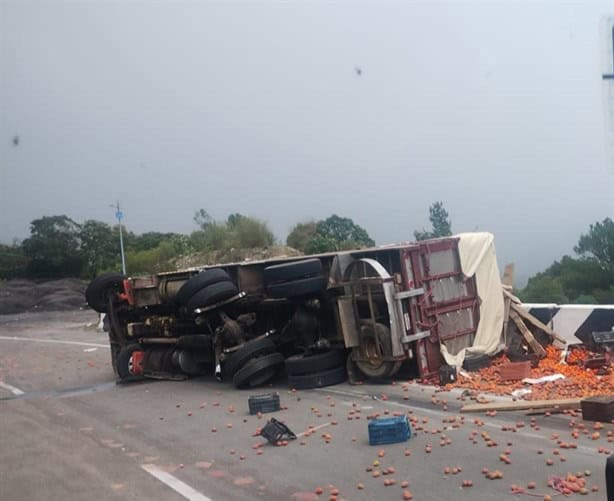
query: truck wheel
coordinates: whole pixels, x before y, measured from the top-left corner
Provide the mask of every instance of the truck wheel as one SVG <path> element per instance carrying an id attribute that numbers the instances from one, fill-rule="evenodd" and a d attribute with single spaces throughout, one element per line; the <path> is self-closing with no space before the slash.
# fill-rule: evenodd
<path id="1" fill-rule="evenodd" d="M 289 376 L 302 375 L 320 372 L 330 370 L 344 365 L 346 358 L 345 350 L 338 349 L 334 349 L 326 352 L 314 354 L 309 356 L 302 355 L 295 355 L 286 359 L 285 363 L 286 371 Z"/>
<path id="2" fill-rule="evenodd" d="M 223 371 L 224 379 L 229 379 L 233 377 L 238 370 L 239 370 L 251 359 L 258 356 L 271 353 L 276 350 L 276 344 L 270 339 L 265 337 L 251 340 L 244 343 L 243 346 L 226 358 L 223 367 Z"/>
<path id="3" fill-rule="evenodd" d="M 320 259 L 309 259 L 307 260 L 297 261 L 275 265 L 264 268 L 263 273 L 263 278 L 265 285 L 308 277 L 320 274 L 322 269 L 322 265 Z"/>
<path id="4" fill-rule="evenodd" d="M 205 270 L 196 275 L 189 278 L 179 289 L 174 298 L 175 303 L 181 306 L 185 305 L 192 296 L 202 289 L 210 285 L 220 282 L 227 281 L 231 281 L 230 277 L 226 271 L 220 268 L 215 268 L 211 269 Z"/>
<path id="5" fill-rule="evenodd" d="M 109 334 L 109 340 L 111 359 L 112 368 L 115 375 L 119 377 L 117 361 L 118 357 L 121 350 L 119 342 L 116 341 L 114 337 Z"/>
<path id="6" fill-rule="evenodd" d="M 100 275 L 91 282 L 86 289 L 85 294 L 86 302 L 91 308 L 100 313 L 108 313 L 108 300 L 110 294 L 124 291 L 123 290 L 123 280 L 127 277 L 120 273 L 111 272 Z"/>
<path id="7" fill-rule="evenodd" d="M 306 389 L 317 388 L 337 384 L 345 381 L 347 377 L 345 365 L 329 370 L 305 375 L 288 376 L 288 381 L 290 388 L 297 389 Z"/>
<path id="8" fill-rule="evenodd" d="M 327 279 L 321 276 L 316 276 L 270 285 L 266 289 L 270 298 L 288 298 L 301 296 L 305 296 L 321 292 L 326 287 Z"/>
<path id="9" fill-rule="evenodd" d="M 239 293 L 237 288 L 231 281 L 223 281 L 208 286 L 195 293 L 187 302 L 187 307 L 188 311 L 192 311 L 198 308 L 209 306 L 214 304 L 231 298 Z"/>
<path id="10" fill-rule="evenodd" d="M 245 388 L 258 386 L 265 383 L 273 378 L 278 369 L 283 365 L 284 357 L 279 353 L 273 353 L 259 357 L 254 358 L 247 362 L 233 377 L 233 384 L 238 388 Z"/>
<path id="11" fill-rule="evenodd" d="M 140 372 L 135 366 L 133 362 L 133 354 L 137 352 L 143 352 L 143 347 L 138 344 L 132 344 L 123 348 L 119 353 L 117 357 L 117 371 L 118 375 L 122 380 L 138 376 Z"/>
<path id="12" fill-rule="evenodd" d="M 387 361 L 383 360 L 383 357 L 392 355 L 392 346 L 389 329 L 380 323 L 375 324 L 375 329 L 371 322 L 362 322 L 361 329 L 360 347 L 353 348 L 357 356 L 355 362 L 359 370 L 366 376 L 370 378 L 383 378 L 393 376 L 400 368 L 403 362 Z"/>

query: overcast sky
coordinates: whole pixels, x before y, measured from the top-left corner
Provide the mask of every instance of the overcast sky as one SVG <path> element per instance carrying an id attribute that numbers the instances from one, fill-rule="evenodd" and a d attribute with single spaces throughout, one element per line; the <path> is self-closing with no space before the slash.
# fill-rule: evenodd
<path id="1" fill-rule="evenodd" d="M 0 0 L 0 241 L 28 237 L 30 220 L 44 215 L 65 214 L 79 222 L 91 218 L 113 223 L 111 204 L 118 199 L 125 209 L 125 223 L 132 231 L 193 231 L 193 212 L 202 207 L 217 219 L 236 211 L 266 220 L 280 240 L 297 221 L 337 214 L 349 217 L 365 228 L 378 244 L 412 240 L 413 230 L 428 226 L 428 206 L 441 199 L 450 214 L 454 232 L 478 230 L 494 232 L 500 265 L 514 260 L 521 281 L 569 252 L 590 223 L 614 216 L 614 169 L 606 157 L 599 20 L 614 13 L 614 0 L 546 1 L 285 1 L 56 1 Z"/>

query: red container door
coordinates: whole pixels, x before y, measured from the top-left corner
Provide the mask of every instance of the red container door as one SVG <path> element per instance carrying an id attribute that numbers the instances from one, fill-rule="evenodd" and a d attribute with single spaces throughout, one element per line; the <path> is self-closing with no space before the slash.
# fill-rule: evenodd
<path id="1" fill-rule="evenodd" d="M 403 253 L 404 268 L 403 272 L 404 286 L 407 290 L 422 287 L 425 294 L 419 298 L 411 315 L 415 331 L 430 331 L 430 337 L 417 341 L 418 366 L 422 378 L 429 378 L 437 376 L 439 367 L 444 363 L 440 351 L 440 343 L 444 343 L 451 353 L 456 353 L 461 349 L 472 345 L 479 320 L 479 304 L 474 277 L 467 278 L 462 274 L 458 250 L 458 238 L 448 238 L 420 242 L 417 248 L 409 249 Z"/>

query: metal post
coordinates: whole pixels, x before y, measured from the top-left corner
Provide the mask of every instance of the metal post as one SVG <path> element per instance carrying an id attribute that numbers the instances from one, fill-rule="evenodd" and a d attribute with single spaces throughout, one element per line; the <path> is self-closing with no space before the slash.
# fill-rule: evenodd
<path id="1" fill-rule="evenodd" d="M 123 217 L 123 212 L 121 211 L 119 201 L 114 205 L 110 206 L 116 209 L 115 216 L 117 218 L 119 226 L 120 248 L 121 257 L 122 263 L 122 273 L 126 276 L 126 270 L 125 257 L 123 239 L 122 226 L 121 221 Z"/>

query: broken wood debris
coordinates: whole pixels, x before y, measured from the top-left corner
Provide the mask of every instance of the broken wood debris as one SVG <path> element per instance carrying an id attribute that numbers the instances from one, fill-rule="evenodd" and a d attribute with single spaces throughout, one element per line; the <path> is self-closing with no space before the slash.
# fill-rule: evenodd
<path id="1" fill-rule="evenodd" d="M 537 341 L 533 335 L 526 326 L 516 311 L 512 308 L 509 313 L 511 318 L 514 322 L 523 336 L 526 341 L 533 351 L 542 358 L 546 356 L 546 352 L 544 348 Z"/>
<path id="2" fill-rule="evenodd" d="M 536 410 L 551 409 L 576 409 L 580 407 L 582 398 L 569 398 L 567 399 L 544 400 L 524 401 L 514 401 L 494 402 L 483 404 L 472 404 L 464 405 L 460 410 L 461 413 L 481 412 L 497 410 L 498 411 Z"/>
<path id="3" fill-rule="evenodd" d="M 535 327 L 541 330 L 546 334 L 556 340 L 565 344 L 565 340 L 557 334 L 550 328 L 535 317 L 527 312 L 520 306 L 513 302 L 510 305 L 512 310 L 525 320 L 532 324 Z M 506 292 L 504 289 L 504 293 Z"/>

